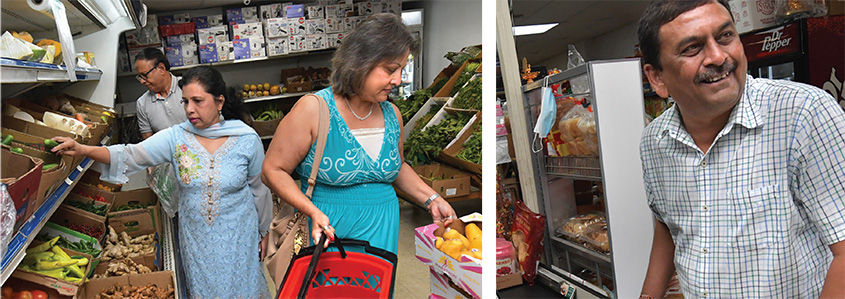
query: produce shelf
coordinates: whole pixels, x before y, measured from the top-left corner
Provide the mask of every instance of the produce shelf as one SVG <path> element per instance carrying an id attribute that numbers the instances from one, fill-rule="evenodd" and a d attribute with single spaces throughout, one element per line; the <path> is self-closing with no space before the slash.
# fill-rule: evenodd
<path id="1" fill-rule="evenodd" d="M 67 68 L 62 65 L 58 65 L 4 58 L 0 58 L 0 64 L 3 70 L 0 76 L 0 83 L 35 83 L 35 84 L 47 82 L 67 82 L 71 81 L 67 73 Z M 97 69 L 76 67 L 76 79 L 79 81 L 88 81 L 99 80 L 102 74 L 101 70 Z"/>
<path id="2" fill-rule="evenodd" d="M 244 100 L 245 103 L 249 103 L 267 101 L 279 99 L 292 98 L 297 98 L 297 99 L 309 93 L 311 93 L 311 91 L 307 91 L 309 92 L 288 93 L 284 93 L 277 95 L 265 96 L 253 98 L 245 99 Z"/>
<path id="3" fill-rule="evenodd" d="M 83 174 L 95 162 L 91 159 L 86 157 L 75 167 L 68 176 L 53 192 L 48 198 L 20 228 L 15 234 L 9 244 L 0 264 L 2 271 L 0 271 L 0 284 L 4 284 L 20 263 L 25 255 L 25 250 L 74 187 L 80 180 Z M 102 140 L 100 144 L 106 144 L 111 136 L 109 135 Z"/>
<path id="4" fill-rule="evenodd" d="M 577 157 L 573 156 L 561 157 L 550 157 L 546 156 L 545 167 L 548 175 L 566 178 L 598 181 L 602 181 L 601 165 L 599 157 Z"/>

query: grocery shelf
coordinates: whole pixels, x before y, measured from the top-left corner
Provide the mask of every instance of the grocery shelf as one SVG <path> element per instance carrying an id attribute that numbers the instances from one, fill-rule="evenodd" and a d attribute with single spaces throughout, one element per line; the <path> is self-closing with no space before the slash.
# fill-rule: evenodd
<path id="1" fill-rule="evenodd" d="M 522 92 L 524 93 L 538 88 L 543 87 L 544 83 L 547 80 L 550 85 L 561 81 L 568 80 L 571 78 L 582 75 L 587 74 L 588 69 L 586 64 L 581 65 L 553 75 L 547 76 L 548 79 L 543 78 L 522 86 Z"/>
<path id="2" fill-rule="evenodd" d="M 0 64 L 3 69 L 0 78 L 0 83 L 31 83 L 38 84 L 46 82 L 70 82 L 67 72 L 67 68 L 62 65 L 58 65 L 36 62 L 24 61 L 6 58 L 0 58 Z M 76 79 L 79 81 L 88 81 L 99 80 L 103 72 L 99 69 L 76 67 Z"/>
<path id="3" fill-rule="evenodd" d="M 28 218 L 15 234 L 9 244 L 0 264 L 2 271 L 0 271 L 0 284 L 3 284 L 10 276 L 21 262 L 25 254 L 25 250 L 44 225 L 49 219 L 81 178 L 83 173 L 93 165 L 94 161 L 86 157 L 75 167 L 68 176 L 53 192 L 41 206 L 37 209 L 33 215 Z M 106 135 L 100 144 L 106 144 L 111 137 Z"/>
<path id="4" fill-rule="evenodd" d="M 566 178 L 587 180 L 598 181 L 602 181 L 601 172 L 601 163 L 599 157 L 578 157 L 574 156 L 558 157 L 553 157 L 545 156 L 545 166 L 547 175 Z"/>
<path id="5" fill-rule="evenodd" d="M 230 65 L 242 63 L 256 62 L 279 59 L 296 57 L 299 56 L 331 53 L 336 49 L 325 49 L 323 50 L 300 52 L 282 55 L 269 56 L 245 59 L 222 61 L 218 62 L 197 64 L 171 67 L 170 71 L 175 71 L 188 69 L 199 66 L 210 66 L 212 67 Z M 117 74 L 119 77 L 128 76 L 134 76 L 138 74 L 132 72 L 125 72 Z"/>
<path id="6" fill-rule="evenodd" d="M 566 239 L 555 236 L 550 236 L 551 240 L 565 248 L 570 252 L 598 263 L 604 266 L 612 268 L 611 261 L 611 257 L 605 254 L 597 252 L 579 244 Z"/>
<path id="7" fill-rule="evenodd" d="M 311 91 L 307 91 L 309 92 L 288 93 L 284 93 L 277 95 L 265 96 L 253 98 L 245 99 L 244 100 L 245 103 L 250 103 L 257 102 L 274 100 L 278 99 L 293 98 L 297 98 L 297 99 L 309 93 L 311 93 Z"/>

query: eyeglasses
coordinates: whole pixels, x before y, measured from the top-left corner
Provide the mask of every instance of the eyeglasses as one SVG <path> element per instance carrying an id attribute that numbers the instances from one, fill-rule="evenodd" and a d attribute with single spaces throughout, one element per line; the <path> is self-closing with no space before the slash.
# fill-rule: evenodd
<path id="1" fill-rule="evenodd" d="M 146 81 L 147 79 L 148 74 L 152 72 L 154 70 L 158 68 L 158 65 L 156 65 L 156 66 L 141 75 L 136 75 L 135 78 L 140 82 Z"/>

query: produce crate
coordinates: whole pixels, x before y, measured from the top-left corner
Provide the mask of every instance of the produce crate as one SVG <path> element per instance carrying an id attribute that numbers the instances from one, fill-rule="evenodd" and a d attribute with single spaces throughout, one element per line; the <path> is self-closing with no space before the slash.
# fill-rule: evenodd
<path id="1" fill-rule="evenodd" d="M 19 269 L 15 269 L 11 276 L 22 280 L 27 281 L 52 289 L 61 295 L 66 296 L 70 296 L 76 298 L 89 298 L 82 296 L 77 297 L 78 291 L 84 283 L 75 283 L 52 277 L 39 273 Z M 89 260 L 89 263 L 84 266 L 79 266 L 83 273 L 89 274 L 92 268 L 92 264 L 94 260 L 90 255 L 67 249 L 62 249 L 70 256 L 78 255 L 83 256 Z M 43 243 L 43 242 L 34 239 L 28 248 L 34 247 Z"/>
<path id="2" fill-rule="evenodd" d="M 475 163 L 461 159 L 456 157 L 464 147 L 464 144 L 474 131 L 479 130 L 478 125 L 481 120 L 481 114 L 479 111 L 462 130 L 457 136 L 455 140 L 450 143 L 444 150 L 439 153 L 437 160 L 462 170 L 468 171 L 482 176 L 482 168 L 480 163 Z"/>
<path id="3" fill-rule="evenodd" d="M 454 87 L 457 81 L 460 76 L 464 71 L 468 63 L 474 62 L 481 63 L 481 58 L 473 58 L 471 59 L 467 59 L 461 66 L 452 76 L 449 80 L 433 97 L 449 97 L 450 92 Z M 481 70 L 480 66 L 476 71 L 478 74 Z"/>
<path id="4" fill-rule="evenodd" d="M 24 155 L 31 157 L 37 158 L 43 161 L 44 165 L 51 164 L 57 164 L 59 165 L 47 171 L 42 171 L 37 194 L 34 200 L 29 202 L 28 210 L 34 212 L 43 204 L 56 186 L 58 186 L 70 171 L 71 167 L 69 165 L 74 159 L 69 156 L 59 156 L 53 153 L 43 151 L 26 145 L 32 142 L 26 136 L 37 138 L 27 134 L 8 129 L 2 129 L 3 135 L 12 134 L 16 141 L 12 143 L 12 147 L 20 147 Z M 16 142 L 23 138 L 27 141 L 21 142 Z"/>
<path id="5" fill-rule="evenodd" d="M 151 255 L 140 256 L 129 259 L 139 265 L 143 265 L 151 269 L 152 273 L 160 270 L 156 262 L 155 256 Z M 97 265 L 93 270 L 92 275 L 101 275 L 105 274 L 108 269 L 109 265 L 116 262 L 120 262 L 122 260 L 116 260 L 104 261 L 100 260 Z"/>
<path id="6" fill-rule="evenodd" d="M 106 230 L 105 223 L 98 219 L 88 216 L 85 214 L 80 213 L 76 210 L 64 205 L 60 205 L 48 221 L 58 225 L 70 229 L 70 225 L 85 225 L 97 228 L 103 231 L 103 236 L 89 236 L 97 240 L 101 245 L 107 232 Z"/>
<path id="7" fill-rule="evenodd" d="M 0 116 L 0 122 L 3 128 L 7 128 L 26 133 L 36 137 L 49 138 L 59 136 L 71 138 L 81 144 L 85 144 L 92 145 L 92 139 L 83 137 L 73 133 L 53 128 L 38 124 L 25 121 L 5 115 Z M 93 141 L 98 144 L 99 140 Z"/>
<path id="8" fill-rule="evenodd" d="M 443 199 L 468 195 L 470 191 L 471 180 L 470 175 L 459 170 L 445 165 L 423 165 L 413 167 L 413 170 L 421 177 L 424 182 L 441 195 Z"/>
<path id="9" fill-rule="evenodd" d="M 59 158 L 64 162 L 65 166 L 61 175 L 67 176 L 71 171 L 83 158 L 81 157 L 76 158 L 69 156 L 58 156 L 54 153 L 49 151 L 43 143 L 46 138 L 39 137 L 9 128 L 2 128 L 0 131 L 1 136 L 13 135 L 14 139 L 12 143 L 15 147 L 20 147 L 29 155 L 33 155 L 44 160 L 45 164 L 58 163 Z M 25 150 L 31 148 L 36 150 L 39 152 L 37 153 Z"/>
<path id="10" fill-rule="evenodd" d="M 80 208 L 75 207 L 70 204 L 73 203 L 81 203 L 85 204 L 92 203 L 95 207 L 104 209 L 107 214 L 114 197 L 105 199 L 109 202 L 103 202 L 99 201 L 83 196 L 73 193 L 69 193 L 66 197 L 61 206 L 80 214 L 85 216 L 96 220 L 101 223 L 106 223 L 106 215 L 99 215 L 93 212 Z"/>
<path id="11" fill-rule="evenodd" d="M 108 182 L 100 180 L 101 174 L 93 169 L 88 169 L 83 175 L 78 185 L 85 185 L 97 188 L 106 191 L 113 192 L 117 192 L 121 191 L 122 185 Z M 109 190 L 101 189 L 100 186 L 104 187 Z"/>
<path id="12" fill-rule="evenodd" d="M 442 98 L 430 97 L 422 106 L 407 123 L 405 123 L 403 130 L 403 140 L 407 140 L 410 136 L 410 134 L 416 126 L 418 121 L 431 111 L 433 105 L 440 104 L 444 106 L 448 99 L 449 98 L 441 97 Z"/>
<path id="13" fill-rule="evenodd" d="M 124 231 L 132 238 L 152 233 L 155 233 L 155 245 L 156 249 L 154 254 L 149 254 L 144 256 L 155 258 L 154 264 L 158 269 L 162 269 L 162 261 L 160 244 L 161 236 L 161 207 L 159 202 L 155 206 L 151 206 L 144 210 L 133 210 L 132 213 L 121 214 L 120 216 L 110 216 L 108 220 L 108 225 L 112 227 L 118 235 Z M 104 238 L 103 244 L 106 244 L 106 238 Z"/>
<path id="14" fill-rule="evenodd" d="M 284 69 L 281 72 L 281 76 L 282 82 L 285 86 L 288 92 L 290 93 L 312 91 L 312 81 L 306 73 L 305 69 L 301 67 L 296 67 L 298 68 Z M 304 79 L 301 81 L 288 81 L 297 76 L 300 76 Z"/>
<path id="15" fill-rule="evenodd" d="M 82 121 L 89 126 L 89 131 L 92 135 L 91 138 L 97 141 L 101 140 L 109 130 L 109 124 L 114 122 L 108 122 L 100 119 L 101 113 L 88 112 L 91 110 L 85 109 L 77 109 L 76 105 L 74 107 L 77 111 L 77 113 L 85 115 L 90 121 Z M 75 118 L 75 115 L 70 115 L 41 106 L 25 100 L 15 99 L 7 103 L 17 107 L 22 110 L 31 114 L 35 118 L 43 121 L 43 114 L 46 112 L 51 112 L 66 117 Z M 115 120 L 112 116 L 111 121 Z M 106 117 L 107 121 L 110 118 Z"/>
<path id="16" fill-rule="evenodd" d="M 471 299 L 473 297 L 459 287 L 447 276 L 436 272 L 433 267 L 429 267 L 430 277 L 430 286 L 431 294 L 428 298 L 437 299 Z"/>
<path id="17" fill-rule="evenodd" d="M 436 236 L 441 236 L 444 230 L 438 224 L 434 223 L 425 226 L 417 227 L 415 231 L 416 257 L 423 263 L 431 267 L 436 273 L 444 275 L 474 298 L 483 298 L 482 293 L 481 282 L 482 271 L 481 262 L 462 254 L 460 261 L 455 259 L 436 248 L 435 244 Z M 473 213 L 459 218 L 460 221 L 455 221 L 449 226 L 464 234 L 465 223 L 474 222 L 481 227 L 482 215 L 478 213 Z"/>
<path id="18" fill-rule="evenodd" d="M 13 277 L 9 277 L 3 287 L 11 287 L 13 292 L 19 292 L 24 290 L 31 291 L 38 290 L 43 291 L 47 294 L 47 298 L 54 299 L 68 299 L 77 298 L 74 296 L 69 296 L 61 295 L 56 289 L 52 288 L 46 287 L 41 284 L 36 283 L 21 279 L 11 276 Z"/>
<path id="19" fill-rule="evenodd" d="M 4 147 L 0 151 L 1 160 L 0 164 L 4 165 L 0 171 L 1 182 L 8 185 L 8 191 L 14 203 L 16 214 L 16 219 L 13 228 L 13 232 L 17 232 L 20 227 L 34 212 L 30 207 L 30 202 L 37 201 L 38 189 L 42 174 L 42 169 L 43 161 L 37 158 L 27 156 L 15 153 Z M 8 167 L 13 164 L 16 167 Z"/>
<path id="20" fill-rule="evenodd" d="M 114 200 L 107 214 L 109 218 L 128 216 L 140 213 L 150 213 L 149 208 L 155 206 L 158 201 L 157 195 L 149 188 L 142 188 L 133 190 L 114 193 Z M 118 211 L 116 209 L 126 205 L 143 205 L 147 207 Z"/>
<path id="21" fill-rule="evenodd" d="M 136 274 L 124 276 L 103 278 L 90 279 L 79 292 L 79 298 L 95 298 L 102 292 L 115 285 L 120 286 L 128 285 L 135 286 L 145 286 L 149 284 L 153 284 L 159 287 L 168 287 L 175 288 L 175 276 L 173 271 L 160 271 L 144 274 Z"/>
<path id="22" fill-rule="evenodd" d="M 92 237 L 70 229 L 51 222 L 46 222 L 40 232 L 38 232 L 38 235 L 45 234 L 49 237 L 61 236 L 70 242 L 79 242 L 80 240 L 84 240 L 93 243 L 92 248 L 102 250 L 103 248 L 99 240 Z M 99 255 L 93 256 L 95 259 L 99 257 Z"/>

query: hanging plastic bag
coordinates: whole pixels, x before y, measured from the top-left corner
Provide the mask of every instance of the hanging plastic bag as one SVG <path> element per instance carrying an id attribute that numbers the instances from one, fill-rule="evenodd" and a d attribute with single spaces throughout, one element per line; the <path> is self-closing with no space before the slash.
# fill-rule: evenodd
<path id="1" fill-rule="evenodd" d="M 158 197 L 162 206 L 168 217 L 174 217 L 178 209 L 178 202 L 180 191 L 179 181 L 171 163 L 166 163 L 155 166 L 151 174 L 147 178 L 148 185 Z"/>
<path id="2" fill-rule="evenodd" d="M 592 112 L 588 109 L 580 105 L 576 105 L 567 112 L 557 125 L 560 131 L 561 137 L 566 143 L 567 148 L 570 154 L 574 156 L 598 156 L 598 149 L 597 136 L 595 126 L 595 120 Z"/>
<path id="3" fill-rule="evenodd" d="M 14 227 L 16 219 L 16 212 L 13 200 L 8 192 L 8 188 L 6 184 L 2 184 L 0 187 L 0 257 L 4 256 L 10 242 L 14 235 Z"/>
<path id="4" fill-rule="evenodd" d="M 588 79 L 586 74 L 571 78 L 570 81 L 571 91 L 576 94 L 581 93 L 586 93 L 590 92 L 590 83 Z M 585 62 L 581 55 L 577 50 L 574 45 L 570 44 L 568 47 L 568 56 L 567 69 L 571 69 L 579 66 L 585 64 Z"/>

